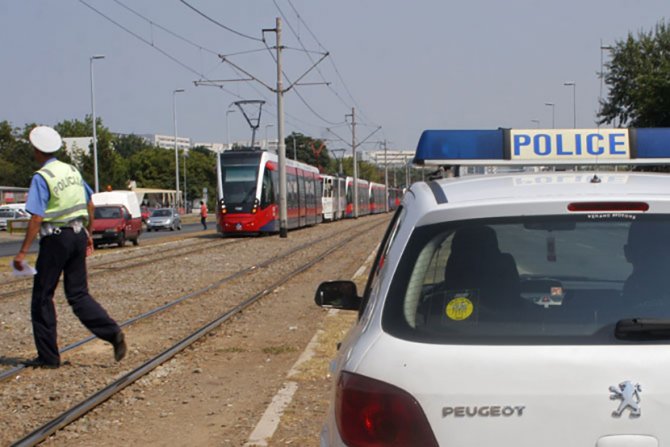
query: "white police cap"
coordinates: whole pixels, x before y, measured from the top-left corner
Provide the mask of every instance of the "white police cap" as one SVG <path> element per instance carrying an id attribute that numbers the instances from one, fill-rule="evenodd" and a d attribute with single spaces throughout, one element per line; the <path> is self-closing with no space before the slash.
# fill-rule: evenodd
<path id="1" fill-rule="evenodd" d="M 62 140 L 57 131 L 50 127 L 46 126 L 37 126 L 30 132 L 29 137 L 30 141 L 35 148 L 44 153 L 53 153 L 60 149 L 62 145 Z"/>

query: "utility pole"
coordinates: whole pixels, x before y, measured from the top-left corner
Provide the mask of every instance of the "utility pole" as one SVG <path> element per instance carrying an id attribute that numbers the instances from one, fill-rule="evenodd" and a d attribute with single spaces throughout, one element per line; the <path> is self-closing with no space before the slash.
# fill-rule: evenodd
<path id="1" fill-rule="evenodd" d="M 357 155 L 356 149 L 355 128 L 356 125 L 355 120 L 355 110 L 352 106 L 352 113 L 345 115 L 345 121 L 347 117 L 351 117 L 352 137 L 352 148 L 353 170 L 353 214 L 354 218 L 358 218 L 358 178 Z"/>
<path id="2" fill-rule="evenodd" d="M 279 154 L 279 184 L 280 212 L 280 238 L 286 238 L 288 229 L 287 222 L 287 184 L 286 161 L 286 148 L 284 138 L 283 81 L 282 83 L 281 46 L 281 19 L 276 16 L 276 29 L 277 73 L 277 81 L 276 85 L 277 95 L 278 144 Z"/>

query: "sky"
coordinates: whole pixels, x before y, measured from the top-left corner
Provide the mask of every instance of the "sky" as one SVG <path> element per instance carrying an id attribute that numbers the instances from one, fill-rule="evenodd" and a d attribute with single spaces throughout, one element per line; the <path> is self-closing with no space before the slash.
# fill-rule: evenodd
<path id="1" fill-rule="evenodd" d="M 251 139 L 251 128 L 233 102 L 244 100 L 264 100 L 256 140 L 277 137 L 276 65 L 274 58 L 275 35 L 276 19 L 281 17 L 283 88 L 291 87 L 284 95 L 285 135 L 295 132 L 326 140 L 329 148 L 351 149 L 351 112 L 356 119 L 356 140 L 363 150 L 378 150 L 383 140 L 391 150 L 414 150 L 423 129 L 552 128 L 552 120 L 556 128 L 594 128 L 600 93 L 608 94 L 598 77 L 603 59 L 607 63 L 609 51 L 600 48 L 653 29 L 670 14 L 667 0 L 414 0 L 5 0 L 0 3 L 0 118 L 19 128 L 28 123 L 53 125 L 64 120 L 82 119 L 91 114 L 91 65 L 93 69 L 95 113 L 112 132 L 175 135 L 175 110 L 178 135 L 199 142 L 222 142 Z M 222 54 L 239 69 L 221 59 Z M 258 80 L 240 81 L 250 75 Z M 91 62 L 92 55 L 105 56 Z M 310 70 L 327 53 L 327 57 Z"/>

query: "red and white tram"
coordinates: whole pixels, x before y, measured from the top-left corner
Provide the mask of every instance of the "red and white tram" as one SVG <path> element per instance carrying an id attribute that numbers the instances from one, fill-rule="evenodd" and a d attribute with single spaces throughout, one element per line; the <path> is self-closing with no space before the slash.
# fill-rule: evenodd
<path id="1" fill-rule="evenodd" d="M 370 182 L 369 185 L 369 206 L 370 214 L 375 214 L 382 213 L 386 212 L 385 195 L 385 185 L 380 183 Z"/>
<path id="2" fill-rule="evenodd" d="M 217 230 L 224 235 L 242 235 L 276 233 L 280 231 L 279 208 L 279 179 L 278 158 L 276 154 L 265 151 L 248 149 L 224 151 L 217 159 L 218 196 L 217 219 Z M 287 230 L 319 224 L 322 220 L 322 203 L 321 178 L 317 168 L 300 162 L 286 160 L 287 180 Z"/>
<path id="3" fill-rule="evenodd" d="M 357 184 L 358 202 L 358 216 L 362 216 L 370 214 L 369 181 L 358 178 Z M 354 217 L 354 195 L 353 186 L 354 184 L 353 177 L 346 177 L 346 202 L 345 217 L 350 218 Z"/>

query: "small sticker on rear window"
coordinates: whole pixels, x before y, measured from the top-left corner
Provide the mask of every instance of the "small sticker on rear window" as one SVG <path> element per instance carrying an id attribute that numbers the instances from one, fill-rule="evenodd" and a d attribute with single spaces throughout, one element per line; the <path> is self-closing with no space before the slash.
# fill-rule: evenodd
<path id="1" fill-rule="evenodd" d="M 446 313 L 447 317 L 453 320 L 459 321 L 464 320 L 470 317 L 474 310 L 474 306 L 472 302 L 468 297 L 464 296 L 458 296 L 453 299 L 449 301 L 446 307 Z"/>

